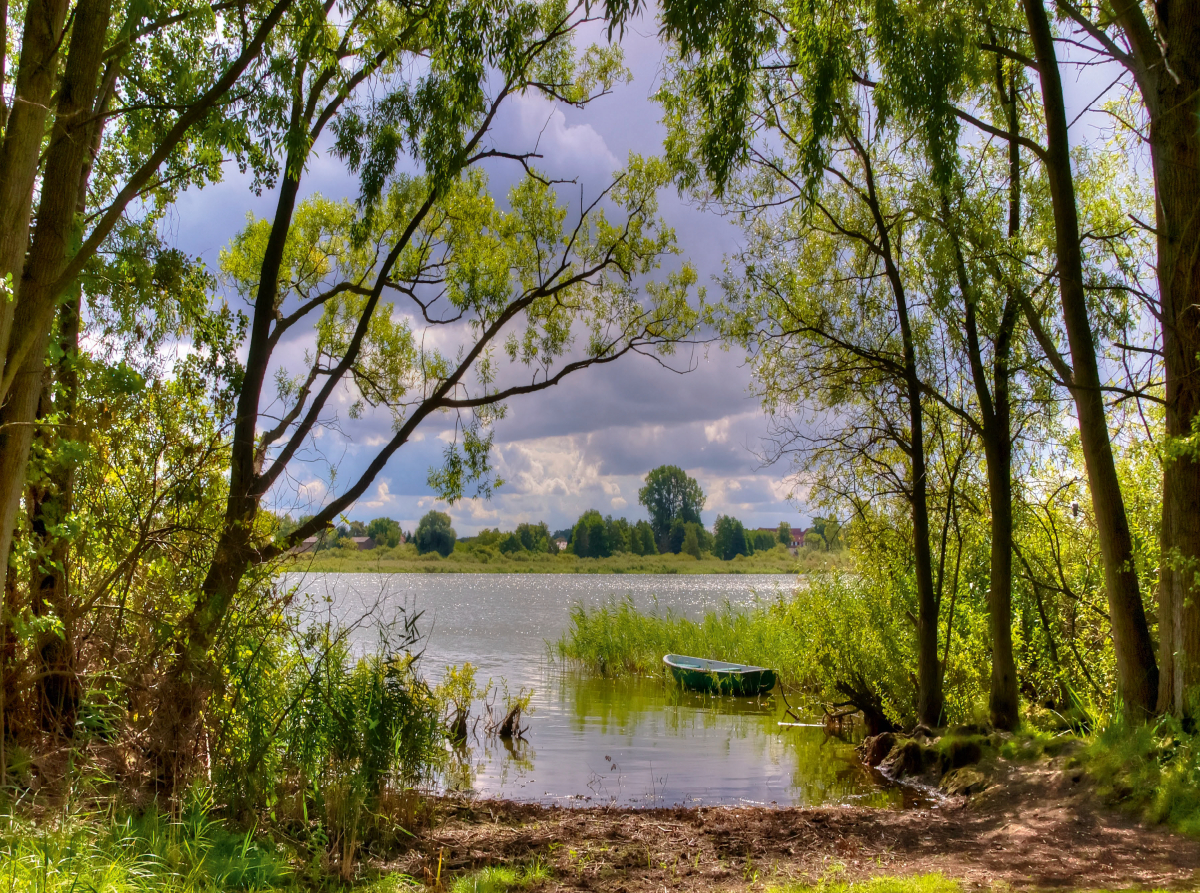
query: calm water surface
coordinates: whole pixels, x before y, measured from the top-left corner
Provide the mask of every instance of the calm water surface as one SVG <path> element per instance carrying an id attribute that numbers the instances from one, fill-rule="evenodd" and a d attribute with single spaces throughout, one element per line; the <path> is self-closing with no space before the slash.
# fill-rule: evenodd
<path id="1" fill-rule="evenodd" d="M 815 728 L 780 727 L 784 707 L 776 698 L 738 699 L 683 692 L 658 678 L 597 679 L 555 664 L 547 648 L 568 628 L 571 605 L 597 606 L 613 599 L 630 598 L 640 608 L 669 609 L 693 619 L 726 603 L 740 608 L 779 598 L 797 584 L 796 578 L 774 575 L 292 574 L 287 579 L 314 597 L 319 608 L 343 623 L 358 622 L 353 638 L 363 649 L 377 643 L 379 621 L 420 610 L 419 627 L 425 635 L 423 665 L 426 677 L 435 682 L 448 664 L 474 663 L 481 678 L 504 679 L 511 690 L 534 689 L 525 740 L 509 744 L 478 734 L 457 750 L 443 786 L 466 793 L 548 803 L 645 805 L 706 804 L 824 804 L 901 805 L 902 792 L 882 785 L 854 757 L 852 747 Z"/>

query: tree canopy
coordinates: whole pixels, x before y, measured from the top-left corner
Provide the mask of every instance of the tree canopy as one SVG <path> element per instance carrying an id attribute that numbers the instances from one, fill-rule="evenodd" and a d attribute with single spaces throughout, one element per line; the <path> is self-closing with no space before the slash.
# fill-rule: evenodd
<path id="1" fill-rule="evenodd" d="M 450 516 L 443 512 L 432 510 L 424 515 L 420 520 L 414 534 L 414 541 L 420 554 L 436 552 L 444 557 L 448 556 L 454 549 L 456 537 Z"/>
<path id="2" fill-rule="evenodd" d="M 645 507 L 651 516 L 650 523 L 662 551 L 666 551 L 665 540 L 670 534 L 672 526 L 677 519 L 685 523 L 701 523 L 700 513 L 704 506 L 705 496 L 698 482 L 686 474 L 681 468 L 671 465 L 662 465 L 650 471 L 645 480 L 645 484 L 639 491 L 639 503 Z"/>

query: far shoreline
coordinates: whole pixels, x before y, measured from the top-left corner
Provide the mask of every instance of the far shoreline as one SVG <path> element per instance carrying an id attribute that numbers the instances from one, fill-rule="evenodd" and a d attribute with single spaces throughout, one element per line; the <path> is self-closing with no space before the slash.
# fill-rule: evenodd
<path id="1" fill-rule="evenodd" d="M 366 553 L 325 557 L 320 553 L 313 555 L 297 555 L 280 567 L 280 572 L 319 573 L 434 574 L 595 575 L 708 575 L 723 576 L 761 574 L 781 576 L 800 576 L 847 568 L 850 564 L 845 553 L 802 553 L 799 557 L 773 550 L 767 553 L 725 561 L 710 557 L 697 558 L 684 554 L 666 554 L 654 556 L 615 555 L 607 558 L 578 558 L 570 554 L 522 555 L 481 560 L 471 553 L 456 552 L 445 558 L 437 554 L 371 557 Z"/>

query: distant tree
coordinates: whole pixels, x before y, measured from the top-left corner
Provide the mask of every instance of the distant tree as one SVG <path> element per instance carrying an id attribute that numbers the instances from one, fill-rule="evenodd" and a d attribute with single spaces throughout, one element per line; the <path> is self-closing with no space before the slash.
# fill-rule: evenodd
<path id="1" fill-rule="evenodd" d="M 551 534 L 547 526 L 543 521 L 536 524 L 526 523 L 519 524 L 515 531 L 515 536 L 519 539 L 522 548 L 530 552 L 544 553 L 554 551 Z"/>
<path id="2" fill-rule="evenodd" d="M 700 551 L 712 551 L 712 537 L 702 525 L 696 522 L 685 521 L 681 518 L 676 518 L 672 524 L 666 540 L 666 550 L 677 555 L 682 551 L 689 530 L 694 529 Z"/>
<path id="3" fill-rule="evenodd" d="M 636 555 L 657 555 L 659 551 L 653 529 L 647 521 L 639 520 L 630 530 L 630 552 Z"/>
<path id="4" fill-rule="evenodd" d="M 770 531 L 757 530 L 747 534 L 748 541 L 752 544 L 754 552 L 763 551 L 769 551 L 779 544 L 778 533 Z"/>
<path id="5" fill-rule="evenodd" d="M 393 519 L 382 517 L 370 521 L 366 527 L 366 535 L 371 537 L 377 546 L 391 548 L 401 544 L 403 535 L 399 523 Z"/>
<path id="6" fill-rule="evenodd" d="M 505 535 L 498 529 L 483 528 L 473 539 L 473 544 L 484 546 L 496 546 Z"/>
<path id="7" fill-rule="evenodd" d="M 597 558 L 610 556 L 612 552 L 608 537 L 607 526 L 605 520 L 596 509 L 592 509 L 584 513 L 577 522 L 573 530 L 572 543 L 574 554 L 580 557 L 590 557 Z"/>
<path id="8" fill-rule="evenodd" d="M 420 519 L 415 536 L 418 553 L 423 554 L 435 551 L 444 557 L 448 556 L 453 550 L 456 542 L 456 534 L 451 525 L 451 519 L 448 514 L 436 511 L 431 511 Z"/>
<path id="9" fill-rule="evenodd" d="M 273 515 L 274 523 L 275 536 L 280 538 L 285 537 L 298 527 L 298 523 L 289 513 L 282 516 Z"/>
<path id="10" fill-rule="evenodd" d="M 697 530 L 699 525 L 689 524 L 683 541 L 681 551 L 698 559 L 701 555 L 701 550 Z"/>
<path id="11" fill-rule="evenodd" d="M 790 525 L 785 521 L 781 521 L 778 527 L 777 536 L 778 542 L 786 546 L 791 546 L 793 542 Z"/>
<path id="12" fill-rule="evenodd" d="M 729 516 L 719 515 L 714 526 L 714 553 L 722 560 L 732 560 L 737 554 L 746 555 L 751 553 L 752 549 L 746 542 L 745 529 L 741 522 Z"/>
<path id="13" fill-rule="evenodd" d="M 817 551 L 829 552 L 839 550 L 842 546 L 840 534 L 841 530 L 840 524 L 836 520 L 827 518 L 815 518 L 811 527 L 806 534 L 806 546 Z"/>
<path id="14" fill-rule="evenodd" d="M 520 552 L 529 550 L 525 549 L 520 537 L 514 532 L 510 532 L 501 535 L 498 544 L 499 551 L 503 554 L 510 555 Z"/>
<path id="15" fill-rule="evenodd" d="M 569 544 L 570 543 L 573 531 L 571 528 L 555 530 L 552 538 L 556 540 L 561 539 L 565 541 Z"/>
<path id="16" fill-rule="evenodd" d="M 610 548 L 613 553 L 627 553 L 632 551 L 632 527 L 624 517 L 615 519 L 608 515 L 606 519 L 606 531 Z"/>
<path id="17" fill-rule="evenodd" d="M 671 465 L 665 465 L 654 469 L 647 475 L 646 484 L 639 492 L 639 501 L 650 513 L 650 521 L 656 540 L 662 547 L 670 533 L 672 525 L 677 518 L 685 522 L 701 523 L 700 513 L 705 503 L 706 498 L 697 481 L 687 475 L 681 468 Z"/>

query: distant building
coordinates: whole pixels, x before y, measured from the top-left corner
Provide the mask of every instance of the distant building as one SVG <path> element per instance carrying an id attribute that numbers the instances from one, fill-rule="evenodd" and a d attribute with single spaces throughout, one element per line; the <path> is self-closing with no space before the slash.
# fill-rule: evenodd
<path id="1" fill-rule="evenodd" d="M 789 528 L 791 539 L 790 548 L 796 550 L 803 548 L 805 540 L 805 530 L 800 528 Z M 755 530 L 765 532 L 774 534 L 778 534 L 778 528 L 760 527 Z"/>
<path id="2" fill-rule="evenodd" d="M 307 538 L 290 550 L 290 554 L 300 554 L 314 551 L 319 542 L 320 538 L 316 536 L 312 536 Z"/>
<path id="3" fill-rule="evenodd" d="M 290 550 L 290 554 L 301 554 L 315 551 L 317 547 L 324 537 L 318 536 L 311 536 Z M 368 536 L 348 537 L 349 542 L 359 551 L 371 550 L 377 547 L 373 538 Z M 343 543 L 348 541 L 343 539 Z"/>
<path id="4" fill-rule="evenodd" d="M 567 548 L 568 544 L 567 540 L 562 538 L 558 538 L 554 540 L 554 541 L 558 551 L 561 552 Z"/>

